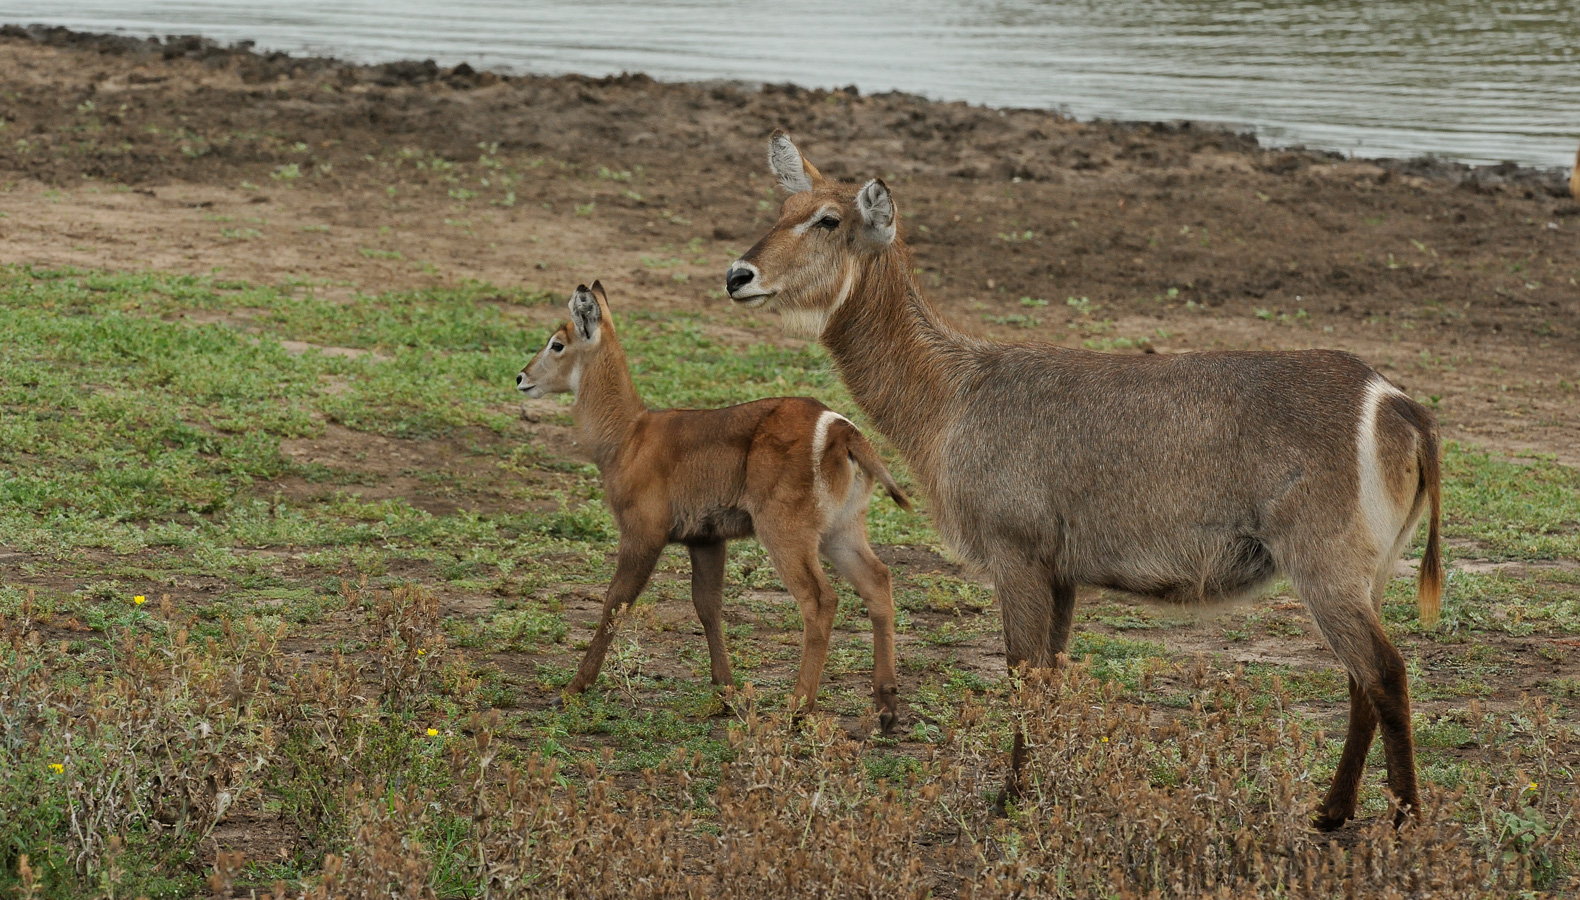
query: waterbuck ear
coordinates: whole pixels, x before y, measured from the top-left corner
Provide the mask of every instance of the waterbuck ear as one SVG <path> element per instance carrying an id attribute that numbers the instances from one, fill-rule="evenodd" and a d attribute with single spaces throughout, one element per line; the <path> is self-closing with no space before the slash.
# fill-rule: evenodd
<path id="1" fill-rule="evenodd" d="M 896 233 L 894 203 L 889 190 L 882 179 L 873 179 L 860 190 L 857 196 L 857 205 L 868 233 L 874 239 L 885 244 L 893 241 Z"/>
<path id="2" fill-rule="evenodd" d="M 608 306 L 608 299 L 606 291 L 601 284 L 601 280 L 595 280 L 591 286 L 591 291 L 601 300 L 604 305 Z"/>
<path id="3" fill-rule="evenodd" d="M 571 299 L 569 305 L 573 323 L 579 339 L 586 342 L 593 342 L 597 340 L 602 313 L 599 302 L 593 293 L 584 285 L 579 285 Z"/>
<path id="4" fill-rule="evenodd" d="M 810 190 L 824 180 L 820 172 L 805 158 L 782 130 L 776 130 L 770 138 L 769 163 L 770 169 L 785 189 L 792 194 Z"/>

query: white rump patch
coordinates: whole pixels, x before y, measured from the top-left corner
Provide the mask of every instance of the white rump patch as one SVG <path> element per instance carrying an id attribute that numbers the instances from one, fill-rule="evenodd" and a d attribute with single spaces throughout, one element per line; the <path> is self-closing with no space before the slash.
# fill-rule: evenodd
<path id="1" fill-rule="evenodd" d="M 831 410 L 826 410 L 820 414 L 814 428 L 811 455 L 811 462 L 819 509 L 827 509 L 832 498 L 823 477 L 821 465 L 827 448 L 829 430 L 836 420 L 851 424 L 847 418 Z"/>
<path id="2" fill-rule="evenodd" d="M 1376 425 L 1380 404 L 1390 396 L 1404 396 L 1403 392 L 1378 375 L 1367 383 L 1360 410 L 1357 439 L 1358 483 L 1358 496 L 1360 512 L 1379 556 L 1393 549 L 1409 510 L 1396 509 L 1390 496 L 1377 446 Z"/>

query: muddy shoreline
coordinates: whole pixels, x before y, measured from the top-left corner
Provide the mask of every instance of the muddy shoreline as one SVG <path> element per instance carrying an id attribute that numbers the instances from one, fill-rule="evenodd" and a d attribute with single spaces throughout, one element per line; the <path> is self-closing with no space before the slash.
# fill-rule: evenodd
<path id="1" fill-rule="evenodd" d="M 1421 160 L 1361 160 L 1319 151 L 1262 148 L 1252 136 L 1185 123 L 1080 122 L 1043 110 L 995 109 L 895 93 L 657 82 L 647 77 L 511 76 L 416 61 L 367 66 L 218 45 L 198 37 L 147 39 L 5 25 L 0 31 L 0 206 L 0 263 L 119 269 L 153 268 L 273 283 L 289 279 L 331 290 L 396 291 L 469 279 L 557 292 L 594 277 L 641 305 L 697 311 L 707 332 L 734 344 L 787 340 L 770 314 L 746 315 L 721 297 L 723 267 L 771 224 L 780 201 L 762 163 L 767 133 L 783 126 L 828 175 L 853 181 L 883 175 L 894 189 L 924 289 L 957 322 L 987 333 L 1118 352 L 1323 346 L 1354 350 L 1439 412 L 1449 436 L 1514 454 L 1543 453 L 1580 465 L 1580 207 L 1568 195 L 1566 172 Z"/>
<path id="2" fill-rule="evenodd" d="M 79 32 L 66 27 L 35 24 L 0 24 L 0 38 L 29 41 L 42 46 L 78 49 L 108 55 L 125 55 L 141 61 L 185 59 L 213 67 L 236 66 L 243 80 L 255 84 L 308 75 L 332 74 L 343 85 L 413 86 L 439 82 L 457 90 L 545 78 L 581 79 L 592 83 L 652 79 L 641 72 L 608 77 L 517 75 L 474 68 L 465 62 L 452 67 L 439 67 L 432 59 L 396 61 L 364 65 L 329 57 L 256 50 L 252 40 L 225 45 L 197 34 L 174 34 L 141 38 L 122 34 Z M 1318 163 L 1355 158 L 1370 161 L 1399 174 L 1479 185 L 1515 185 L 1559 197 L 1568 196 L 1568 170 L 1558 167 L 1521 166 L 1511 162 L 1476 166 L 1430 157 L 1352 157 L 1343 153 L 1301 146 L 1263 147 L 1253 134 L 1237 132 L 1225 125 L 1178 120 L 1165 122 L 1097 119 L 1085 121 L 1123 131 L 1193 130 L 1228 135 L 1249 145 L 1246 149 L 1303 155 Z M 713 82 L 670 82 L 675 85 L 709 91 L 721 88 L 751 93 L 759 91 L 825 97 L 836 93 L 855 98 L 861 92 L 854 85 L 835 91 L 763 82 L 721 81 Z M 898 90 L 871 95 L 928 103 L 942 102 Z M 1010 112 L 1062 116 L 1048 109 L 1006 108 Z M 953 102 L 991 113 L 999 108 Z"/>

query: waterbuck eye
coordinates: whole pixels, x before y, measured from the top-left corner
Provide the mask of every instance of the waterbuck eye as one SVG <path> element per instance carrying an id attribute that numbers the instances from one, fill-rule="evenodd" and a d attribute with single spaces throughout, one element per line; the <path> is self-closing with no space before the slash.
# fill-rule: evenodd
<path id="1" fill-rule="evenodd" d="M 550 346 L 551 351 L 556 353 L 563 352 L 564 346 L 560 341 L 553 341 Z"/>
<path id="2" fill-rule="evenodd" d="M 832 231 L 839 226 L 840 221 L 837 217 L 831 216 L 824 216 L 815 223 L 815 227 L 821 228 Z"/>

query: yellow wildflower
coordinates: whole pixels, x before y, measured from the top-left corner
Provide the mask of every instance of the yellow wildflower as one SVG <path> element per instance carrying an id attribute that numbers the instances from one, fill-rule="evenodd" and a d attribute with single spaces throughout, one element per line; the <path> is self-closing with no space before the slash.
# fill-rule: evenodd
<path id="1" fill-rule="evenodd" d="M 50 769 L 57 774 L 63 774 L 64 770 L 63 764 L 59 763 L 54 763 L 49 766 Z"/>
<path id="2" fill-rule="evenodd" d="M 139 606 L 145 603 L 146 599 L 144 595 L 136 595 L 133 599 L 133 604 Z"/>
<path id="3" fill-rule="evenodd" d="M 1105 743 L 1109 742 L 1109 738 L 1106 736 L 1101 737 L 1101 742 Z"/>
<path id="4" fill-rule="evenodd" d="M 416 652 L 418 656 L 424 655 L 426 651 L 425 649 L 419 648 Z"/>
<path id="5" fill-rule="evenodd" d="M 439 731 L 435 728 L 428 728 L 427 733 L 429 737 L 436 737 L 439 735 Z"/>
<path id="6" fill-rule="evenodd" d="M 1527 789 L 1530 791 L 1534 791 L 1538 790 L 1538 783 L 1533 781 L 1534 782 L 1530 782 Z"/>

